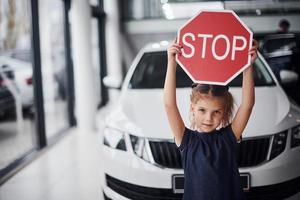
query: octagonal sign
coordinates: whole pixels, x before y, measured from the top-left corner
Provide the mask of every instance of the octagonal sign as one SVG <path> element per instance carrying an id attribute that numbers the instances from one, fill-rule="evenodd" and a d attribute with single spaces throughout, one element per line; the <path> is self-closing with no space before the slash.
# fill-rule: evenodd
<path id="1" fill-rule="evenodd" d="M 252 42 L 252 33 L 249 29 L 239 18 L 234 12 L 229 10 L 227 11 L 201 11 L 196 16 L 191 19 L 183 26 L 178 30 L 178 43 L 183 47 L 181 55 L 177 55 L 177 61 L 184 70 L 195 83 L 202 83 L 222 85 L 226 85 L 246 68 L 251 65 L 251 57 L 249 54 Z"/>

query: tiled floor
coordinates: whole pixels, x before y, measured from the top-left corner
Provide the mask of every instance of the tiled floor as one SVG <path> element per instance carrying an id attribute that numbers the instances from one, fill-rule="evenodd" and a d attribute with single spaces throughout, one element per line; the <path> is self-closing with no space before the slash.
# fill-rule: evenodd
<path id="1" fill-rule="evenodd" d="M 19 129 L 18 124 L 15 116 L 10 116 L 4 119 L 0 119 L 0 150 L 1 154 L 0 161 L 0 170 L 7 166 L 7 164 L 13 162 L 17 158 L 22 156 L 26 152 L 33 148 L 35 143 L 35 125 L 33 119 L 26 116 L 22 119 L 22 123 Z"/>
<path id="2" fill-rule="evenodd" d="M 0 187 L 0 200 L 83 200 L 101 200 L 100 182 L 101 162 L 100 150 L 98 136 L 95 132 L 80 132 L 74 128 L 73 131 L 44 153 L 36 160 L 22 170 Z"/>

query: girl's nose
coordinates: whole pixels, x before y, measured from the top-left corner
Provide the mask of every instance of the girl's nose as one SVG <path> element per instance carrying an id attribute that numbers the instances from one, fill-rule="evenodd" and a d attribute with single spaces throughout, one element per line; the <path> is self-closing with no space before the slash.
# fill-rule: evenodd
<path id="1" fill-rule="evenodd" d="M 206 118 L 204 118 L 208 121 L 211 121 L 212 117 L 212 114 L 211 113 L 207 113 L 206 116 Z"/>

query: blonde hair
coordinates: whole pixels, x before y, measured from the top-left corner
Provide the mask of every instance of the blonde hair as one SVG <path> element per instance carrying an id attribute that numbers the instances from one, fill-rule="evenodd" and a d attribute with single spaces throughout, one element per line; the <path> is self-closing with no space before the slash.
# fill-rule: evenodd
<path id="1" fill-rule="evenodd" d="M 191 107 L 193 106 L 192 105 L 197 103 L 200 99 L 214 98 L 218 98 L 222 102 L 224 110 L 223 114 L 223 118 L 221 122 L 222 127 L 229 125 L 232 119 L 232 117 L 234 106 L 234 100 L 232 95 L 228 90 L 228 86 L 211 85 L 207 84 L 193 84 L 192 87 L 191 96 L 190 94 Z M 197 129 L 194 117 L 192 111 L 192 109 L 190 109 L 190 121 L 191 123 L 190 128 L 193 129 Z"/>

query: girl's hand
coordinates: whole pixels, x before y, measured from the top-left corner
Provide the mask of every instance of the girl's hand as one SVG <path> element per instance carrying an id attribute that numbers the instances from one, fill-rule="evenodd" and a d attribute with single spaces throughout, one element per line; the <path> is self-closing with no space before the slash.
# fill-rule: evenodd
<path id="1" fill-rule="evenodd" d="M 183 47 L 179 46 L 179 45 L 176 40 L 178 39 L 176 38 L 173 42 L 169 48 L 167 52 L 168 54 L 168 62 L 176 62 L 176 59 L 175 61 L 176 54 L 180 55 L 181 53 L 181 48 Z"/>
<path id="2" fill-rule="evenodd" d="M 252 66 L 255 61 L 258 55 L 257 56 L 258 43 L 254 38 L 253 41 L 253 45 L 249 52 L 249 53 L 251 56 L 251 64 Z"/>

